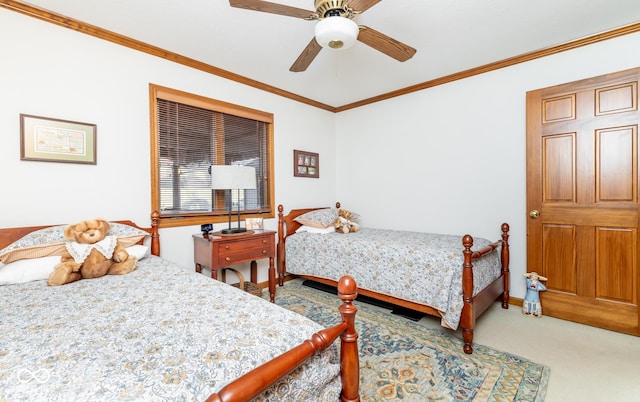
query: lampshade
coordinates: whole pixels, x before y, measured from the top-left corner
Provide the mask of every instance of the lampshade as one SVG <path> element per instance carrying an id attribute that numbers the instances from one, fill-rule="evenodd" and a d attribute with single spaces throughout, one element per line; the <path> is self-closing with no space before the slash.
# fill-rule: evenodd
<path id="1" fill-rule="evenodd" d="M 323 48 L 340 49 L 347 49 L 356 43 L 359 32 L 358 25 L 352 20 L 348 18 L 340 16 L 330 16 L 319 21 L 315 26 L 315 39 Z"/>
<path id="2" fill-rule="evenodd" d="M 211 187 L 213 189 L 256 189 L 256 179 L 255 168 L 246 166 L 232 165 L 211 165 L 211 174 L 212 178 Z"/>

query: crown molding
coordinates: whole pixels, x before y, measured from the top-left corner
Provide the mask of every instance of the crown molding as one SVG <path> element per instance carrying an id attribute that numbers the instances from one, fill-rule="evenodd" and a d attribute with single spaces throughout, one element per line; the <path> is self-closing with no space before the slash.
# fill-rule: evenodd
<path id="1" fill-rule="evenodd" d="M 473 68 L 365 99 L 336 107 L 325 104 L 314 100 L 243 76 L 181 55 L 87 23 L 15 0 L 0 0 L 1 7 L 47 22 L 70 29 L 120 45 L 158 57 L 226 79 L 334 113 L 338 113 L 344 111 L 430 88 L 440 85 L 544 57 L 630 34 L 640 32 L 640 23 L 636 23 L 562 44 L 538 50 Z"/>

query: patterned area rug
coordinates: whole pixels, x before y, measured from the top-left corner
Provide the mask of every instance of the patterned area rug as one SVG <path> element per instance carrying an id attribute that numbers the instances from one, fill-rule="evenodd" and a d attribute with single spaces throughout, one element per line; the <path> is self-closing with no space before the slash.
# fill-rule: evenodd
<path id="1" fill-rule="evenodd" d="M 549 368 L 513 355 L 475 344 L 473 355 L 463 353 L 461 340 L 443 331 L 428 328 L 403 318 L 394 316 L 367 304 L 355 301 L 359 311 L 356 317 L 360 355 L 361 397 L 362 401 L 386 401 L 390 400 L 419 401 L 435 400 L 440 401 L 544 401 L 549 376 Z M 337 296 L 301 285 L 299 281 L 291 281 L 277 289 L 276 303 L 288 309 L 304 315 L 325 326 L 335 325 L 339 318 L 337 308 L 341 303 Z"/>

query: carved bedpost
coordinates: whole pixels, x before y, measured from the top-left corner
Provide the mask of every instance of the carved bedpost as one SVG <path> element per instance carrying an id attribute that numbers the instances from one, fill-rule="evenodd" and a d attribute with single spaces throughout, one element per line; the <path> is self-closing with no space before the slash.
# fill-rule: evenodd
<path id="1" fill-rule="evenodd" d="M 156 210 L 151 213 L 151 226 L 152 230 L 151 237 L 151 254 L 154 255 L 159 256 L 160 254 L 159 227 L 159 222 L 160 216 L 159 212 Z"/>
<path id="2" fill-rule="evenodd" d="M 501 224 L 502 236 L 502 240 L 503 242 L 501 252 L 501 264 L 504 281 L 504 290 L 502 298 L 502 309 L 508 309 L 509 305 L 510 289 L 509 280 L 510 282 L 510 260 L 509 262 L 510 255 L 508 239 L 510 238 L 508 233 L 510 229 L 509 225 L 506 223 Z"/>
<path id="3" fill-rule="evenodd" d="M 357 296 L 357 286 L 355 280 L 350 276 L 343 276 L 338 283 L 338 295 L 343 302 L 339 309 L 342 316 L 343 321 L 348 324 L 347 329 L 341 334 L 341 347 L 340 351 L 342 387 L 341 402 L 355 402 L 360 401 L 359 392 L 359 354 L 357 342 L 358 336 L 355 326 L 355 317 L 357 310 L 353 303 Z"/>
<path id="4" fill-rule="evenodd" d="M 318 352 L 327 348 L 340 336 L 341 340 L 340 363 L 342 384 L 341 401 L 346 402 L 359 402 L 359 360 L 357 342 L 358 335 L 355 326 L 355 317 L 357 309 L 352 303 L 357 296 L 357 284 L 352 277 L 346 276 L 340 279 L 338 286 L 339 297 L 344 301 L 339 308 L 343 321 L 339 324 L 322 330 L 316 333 L 309 339 L 298 345 L 281 355 L 265 363 L 231 382 L 225 386 L 217 393 L 212 394 L 207 398 L 206 402 L 243 401 L 251 400 L 277 381 L 293 371 L 309 358 Z"/>
<path id="5" fill-rule="evenodd" d="M 285 245 L 284 240 L 285 234 L 284 230 L 283 209 L 283 205 L 279 204 L 277 208 L 278 212 L 278 233 L 277 254 L 276 259 L 277 263 L 278 279 L 279 286 L 284 286 L 284 276 L 285 272 L 284 263 L 284 249 Z"/>
<path id="6" fill-rule="evenodd" d="M 473 292 L 474 288 L 473 277 L 472 253 L 471 249 L 473 245 L 473 237 L 467 234 L 462 237 L 462 243 L 464 247 L 463 253 L 464 259 L 462 277 L 463 303 L 464 303 L 460 321 L 464 343 L 464 352 L 470 355 L 473 351 L 472 343 L 473 337 L 473 330 L 475 322 L 475 318 L 473 308 Z"/>

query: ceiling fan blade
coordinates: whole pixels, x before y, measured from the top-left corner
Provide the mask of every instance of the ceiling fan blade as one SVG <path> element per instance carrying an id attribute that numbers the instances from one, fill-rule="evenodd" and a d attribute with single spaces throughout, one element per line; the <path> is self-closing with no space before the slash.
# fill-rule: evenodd
<path id="1" fill-rule="evenodd" d="M 362 12 L 363 12 L 380 2 L 382 0 L 349 0 L 348 5 L 353 11 Z"/>
<path id="2" fill-rule="evenodd" d="M 264 12 L 287 16 L 301 18 L 310 18 L 315 14 L 314 11 L 306 10 L 298 8 L 270 2 L 259 0 L 229 0 L 231 7 L 246 9 L 255 11 Z"/>
<path id="3" fill-rule="evenodd" d="M 305 48 L 297 59 L 290 68 L 289 70 L 293 72 L 300 72 L 305 71 L 318 54 L 322 48 L 318 43 L 314 37 Z"/>
<path id="4" fill-rule="evenodd" d="M 416 52 L 416 49 L 396 40 L 373 29 L 366 26 L 361 25 L 357 40 L 391 57 L 401 62 L 403 62 L 413 57 Z"/>

